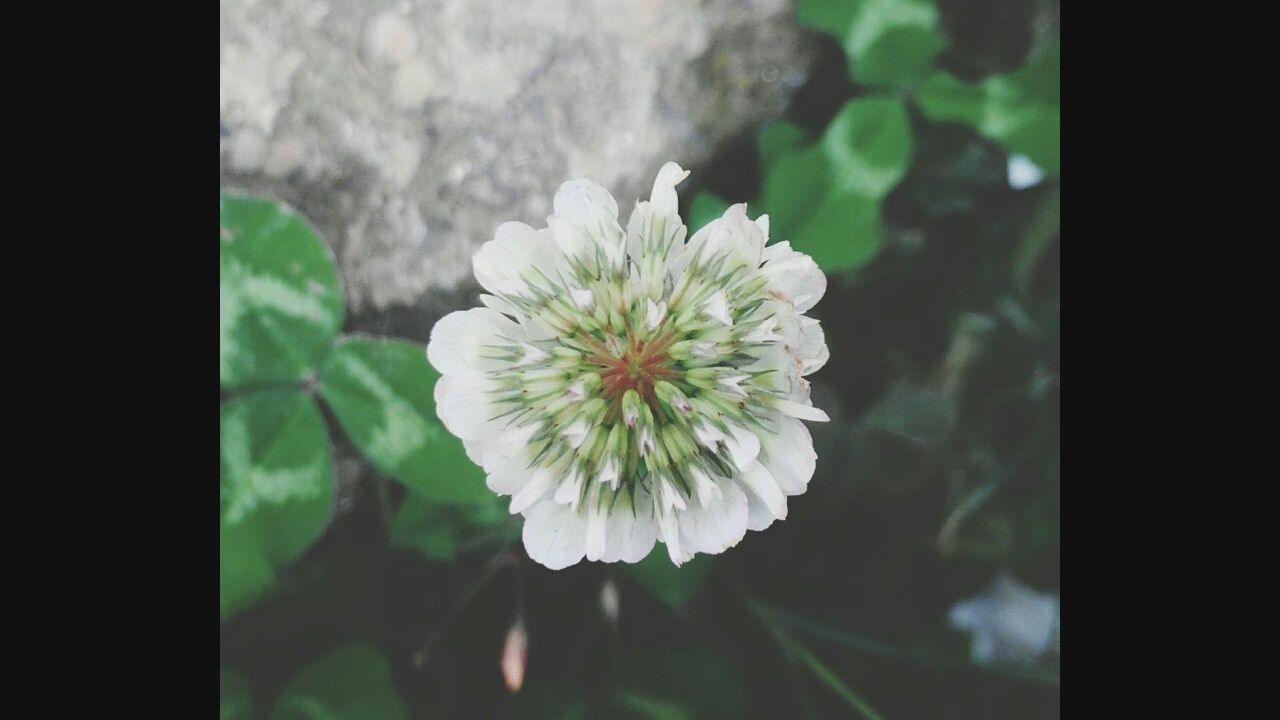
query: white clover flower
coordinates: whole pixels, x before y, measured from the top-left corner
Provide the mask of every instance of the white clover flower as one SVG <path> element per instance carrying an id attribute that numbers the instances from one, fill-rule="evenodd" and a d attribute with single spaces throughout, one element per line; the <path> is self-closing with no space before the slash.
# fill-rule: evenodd
<path id="1" fill-rule="evenodd" d="M 824 366 L 828 353 L 820 323 L 803 315 L 825 294 L 826 278 L 811 258 L 782 242 L 768 247 L 768 217 L 751 221 L 740 203 L 690 237 L 677 211 L 676 186 L 689 174 L 671 162 L 660 170 L 649 201 L 637 203 L 625 230 L 618 222 L 618 204 L 605 189 L 585 178 L 561 185 L 545 230 L 507 221 L 473 258 L 474 275 L 488 293 L 480 296 L 485 307 L 451 313 L 435 325 L 426 352 L 441 375 L 435 394 L 438 416 L 486 472 L 489 489 L 512 498 L 509 511 L 525 515 L 523 538 L 529 557 L 556 570 L 583 560 L 638 562 L 661 540 L 677 565 L 700 553 L 719 553 L 739 543 L 747 529 L 762 530 L 787 515 L 787 496 L 804 493 L 817 459 L 809 431 L 799 420 L 829 420 L 810 400 L 805 376 Z"/>
<path id="2" fill-rule="evenodd" d="M 983 592 L 975 597 L 957 603 L 949 610 L 949 619 L 953 627 L 972 633 L 971 656 L 974 661 L 982 663 L 1000 662 L 1032 665 L 1048 653 L 1060 654 L 1060 603 L 1057 595 L 1037 592 L 1008 575 L 1001 575 Z"/>

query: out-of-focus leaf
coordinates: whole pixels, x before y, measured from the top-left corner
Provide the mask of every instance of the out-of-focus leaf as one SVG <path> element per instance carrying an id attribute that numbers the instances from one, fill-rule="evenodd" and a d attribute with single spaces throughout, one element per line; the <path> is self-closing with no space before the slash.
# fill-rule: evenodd
<path id="1" fill-rule="evenodd" d="M 822 147 L 827 157 L 832 161 L 833 179 L 842 191 L 880 200 L 901 180 L 911 161 L 913 146 L 912 135 L 905 107 L 899 99 L 885 97 L 859 98 L 847 103 L 835 117 L 823 136 Z"/>
<path id="2" fill-rule="evenodd" d="M 930 451 L 937 451 L 950 435 L 956 419 L 956 402 L 953 396 L 933 387 L 909 383 L 904 383 L 892 389 L 888 395 L 867 412 L 862 422 L 862 427 L 867 430 L 884 433 L 901 438 Z"/>
<path id="3" fill-rule="evenodd" d="M 271 715 L 271 720 L 403 720 L 409 717 L 408 708 L 399 695 L 392 678 L 390 665 L 380 651 L 369 645 L 360 643 L 333 652 L 312 663 L 293 678 L 282 692 Z"/>
<path id="4" fill-rule="evenodd" d="M 778 158 L 802 145 L 806 139 L 806 131 L 799 126 L 787 121 L 779 121 L 762 128 L 759 134 L 757 144 L 761 167 L 766 170 L 774 164 Z"/>
<path id="5" fill-rule="evenodd" d="M 518 524 L 508 522 L 511 517 L 507 511 L 508 500 L 491 494 L 489 501 L 470 505 L 449 505 L 431 501 L 410 493 L 397 513 L 390 527 L 390 542 L 393 547 L 406 547 L 417 551 L 433 560 L 448 561 L 477 542 L 488 539 L 493 544 L 513 540 L 520 535 Z M 494 530 L 505 524 L 506 532 Z"/>
<path id="6" fill-rule="evenodd" d="M 763 203 L 771 218 L 771 235 L 777 240 L 789 240 L 795 249 L 810 254 L 825 271 L 855 269 L 872 259 L 882 244 L 880 202 L 901 179 L 910 163 L 913 145 L 907 113 L 900 100 L 889 98 L 862 98 L 846 103 L 816 145 L 788 153 L 777 159 L 764 180 Z"/>
<path id="7" fill-rule="evenodd" d="M 938 13 L 932 0 L 802 0 L 798 8 L 798 17 L 801 22 L 828 32 L 841 40 L 849 62 L 851 76 L 859 83 L 897 87 L 909 86 L 928 76 L 935 55 L 947 44 L 939 29 Z"/>
<path id="8" fill-rule="evenodd" d="M 650 594 L 679 614 L 685 614 L 707 580 L 714 563 L 712 556 L 700 555 L 678 567 L 672 563 L 664 547 L 656 546 L 653 552 L 643 560 L 633 565 L 626 565 L 625 570 L 632 580 Z"/>
<path id="9" fill-rule="evenodd" d="M 253 699 L 250 689 L 242 675 L 231 668 L 223 667 L 220 671 L 220 687 L 219 720 L 250 720 L 254 717 L 253 708 Z"/>
<path id="10" fill-rule="evenodd" d="M 930 123 L 926 130 L 916 135 L 915 157 L 909 172 L 900 185 L 900 190 L 911 202 L 912 213 L 938 218 L 974 211 L 982 194 L 1003 189 L 1007 182 L 1007 162 L 1002 150 L 967 127 L 950 123 Z"/>
<path id="11" fill-rule="evenodd" d="M 322 360 L 342 323 L 343 300 L 338 277 L 329 249 L 299 215 L 270 200 L 220 194 L 220 275 L 219 298 L 220 343 L 220 386 L 224 389 L 256 382 L 299 380 Z"/>
<path id="12" fill-rule="evenodd" d="M 634 692 L 619 690 L 612 694 L 610 699 L 617 718 L 625 719 L 633 718 L 647 720 L 695 720 L 696 716 L 693 712 L 678 704 Z"/>
<path id="13" fill-rule="evenodd" d="M 722 216 L 729 206 L 727 202 L 718 196 L 708 192 L 701 192 L 691 201 L 688 219 L 688 236 L 692 236 L 695 232 L 714 220 Z"/>
<path id="14" fill-rule="evenodd" d="M 435 415 L 433 391 L 439 376 L 426 359 L 424 347 L 410 342 L 345 337 L 334 349 L 319 375 L 321 394 L 358 448 L 379 470 L 407 484 L 419 497 L 440 502 L 466 503 L 490 501 L 492 494 L 485 485 L 484 474 L 467 456 L 460 440 L 446 431 Z"/>
<path id="15" fill-rule="evenodd" d="M 1029 292 L 1038 263 L 1060 232 L 1060 189 L 1056 185 L 1047 191 L 1043 199 L 1033 215 L 1024 233 L 1022 241 L 1014 255 L 1012 263 L 1012 270 L 1014 278 L 1014 286 L 1023 296 Z"/>
<path id="16" fill-rule="evenodd" d="M 836 673 L 824 663 L 811 650 L 794 641 L 790 641 L 789 649 L 793 656 L 803 664 L 822 682 L 835 693 L 854 711 L 867 720 L 881 720 L 881 716 Z"/>
<path id="17" fill-rule="evenodd" d="M 1050 176 L 1060 173 L 1060 48 L 1053 42 L 1029 60 L 1024 67 L 1012 73 L 990 77 L 978 83 L 966 83 L 945 72 L 938 72 L 919 89 L 916 98 L 922 112 L 932 119 L 962 122 L 974 127 L 979 133 L 1000 144 L 1011 152 L 1025 155 Z"/>
<path id="18" fill-rule="evenodd" d="M 797 7 L 797 18 L 800 23 L 822 30 L 839 38 L 843 38 L 850 28 L 857 9 L 857 0 L 799 0 Z"/>
<path id="19" fill-rule="evenodd" d="M 630 717 L 661 719 L 694 718 L 740 718 L 744 716 L 746 703 L 744 686 L 736 670 L 725 658 L 705 647 L 693 647 L 673 651 L 629 658 L 622 665 L 618 674 L 619 681 L 612 694 L 613 706 L 628 709 Z"/>
<path id="20" fill-rule="evenodd" d="M 313 401 L 299 391 L 259 391 L 220 405 L 220 616 L 225 619 L 262 596 L 274 585 L 277 570 L 291 562 L 320 535 L 329 517 L 333 488 L 330 448 L 322 416 Z"/>

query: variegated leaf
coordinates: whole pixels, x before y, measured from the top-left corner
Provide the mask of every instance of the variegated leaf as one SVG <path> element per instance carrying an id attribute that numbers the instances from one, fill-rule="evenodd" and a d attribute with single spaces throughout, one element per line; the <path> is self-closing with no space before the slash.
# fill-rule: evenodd
<path id="1" fill-rule="evenodd" d="M 328 248 L 298 215 L 270 200 L 224 194 L 220 195 L 220 277 L 219 300 L 220 340 L 220 386 L 224 389 L 267 381 L 290 381 L 302 378 L 323 359 L 342 323 L 343 300 L 338 277 Z"/>
<path id="2" fill-rule="evenodd" d="M 334 349 L 319 377 L 321 393 L 352 440 L 379 470 L 407 484 L 414 493 L 427 500 L 458 503 L 485 502 L 493 498 L 485 483 L 484 473 L 467 457 L 461 441 L 446 431 L 435 415 L 434 387 L 439 375 L 427 360 L 423 346 L 403 341 L 344 338 Z"/>
<path id="3" fill-rule="evenodd" d="M 259 599 L 275 585 L 277 571 L 297 558 L 320 534 L 329 518 L 333 489 L 330 450 L 323 419 L 313 400 L 300 391 L 266 390 L 224 402 L 220 409 L 220 616 L 225 619 Z"/>

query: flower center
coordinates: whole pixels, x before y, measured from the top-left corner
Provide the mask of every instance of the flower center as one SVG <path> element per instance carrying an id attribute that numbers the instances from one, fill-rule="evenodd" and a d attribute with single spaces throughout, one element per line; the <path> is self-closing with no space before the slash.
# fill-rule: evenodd
<path id="1" fill-rule="evenodd" d="M 644 340 L 640 339 L 628 328 L 626 342 L 620 353 L 598 354 L 590 360 L 600 366 L 601 394 L 610 405 L 610 416 L 615 419 L 621 415 L 622 398 L 628 390 L 634 389 L 656 414 L 659 410 L 658 399 L 655 392 L 655 385 L 660 380 L 678 377 L 679 373 L 671 367 L 671 359 L 667 351 L 676 338 L 675 332 L 669 332 Z"/>

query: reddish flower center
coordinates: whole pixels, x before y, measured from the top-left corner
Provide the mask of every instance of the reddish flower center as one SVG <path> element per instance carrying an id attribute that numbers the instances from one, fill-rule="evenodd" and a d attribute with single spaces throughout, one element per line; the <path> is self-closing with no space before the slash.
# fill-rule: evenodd
<path id="1" fill-rule="evenodd" d="M 627 390 L 634 389 L 656 414 L 660 410 L 654 387 L 659 380 L 677 377 L 678 373 L 669 366 L 670 358 L 667 352 L 677 337 L 671 332 L 645 340 L 638 340 L 628 327 L 626 345 L 616 357 L 611 352 L 601 352 L 590 358 L 590 362 L 600 366 L 601 394 L 611 405 L 611 415 L 620 413 L 622 399 Z"/>

